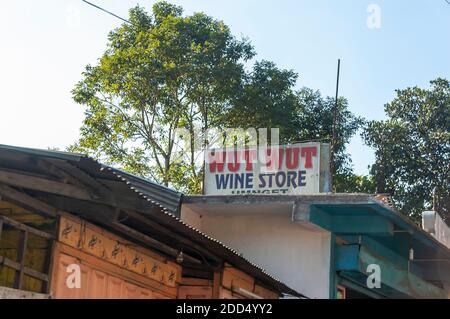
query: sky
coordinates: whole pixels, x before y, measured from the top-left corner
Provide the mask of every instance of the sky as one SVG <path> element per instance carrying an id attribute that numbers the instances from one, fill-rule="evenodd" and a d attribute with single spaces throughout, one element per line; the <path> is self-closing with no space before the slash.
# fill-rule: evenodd
<path id="1" fill-rule="evenodd" d="M 281 68 L 292 69 L 299 74 L 297 89 L 306 86 L 326 94 L 334 97 L 337 59 L 341 59 L 340 95 L 347 98 L 352 112 L 369 120 L 385 119 L 384 105 L 395 97 L 395 90 L 412 86 L 429 87 L 429 81 L 438 77 L 450 78 L 450 5 L 443 0 L 254 0 L 179 0 L 170 2 L 183 6 L 186 15 L 201 11 L 225 22 L 236 37 L 247 37 L 254 46 L 257 53 L 255 60 L 272 60 Z M 108 32 L 121 24 L 120 20 L 104 13 L 78 0 L 23 0 L 19 1 L 0 1 L 0 144 L 40 148 L 57 148 L 64 149 L 78 139 L 84 108 L 72 101 L 71 91 L 87 64 L 95 64 L 106 47 Z M 374 159 L 373 151 L 362 143 L 360 136 L 355 136 L 348 147 L 356 174 L 366 174 Z M 90 0 L 123 17 L 127 17 L 128 9 L 138 4 L 150 10 L 154 1 L 112 0 Z"/>

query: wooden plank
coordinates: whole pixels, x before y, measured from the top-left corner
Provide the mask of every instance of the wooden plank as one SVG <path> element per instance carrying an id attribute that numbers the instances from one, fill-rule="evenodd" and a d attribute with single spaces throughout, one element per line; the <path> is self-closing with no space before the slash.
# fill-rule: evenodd
<path id="1" fill-rule="evenodd" d="M 140 294 L 139 299 L 154 299 L 154 296 L 152 291 L 148 289 L 142 288 L 140 290 Z"/>
<path id="2" fill-rule="evenodd" d="M 212 293 L 212 287 L 206 286 L 180 286 L 178 290 L 178 299 L 211 299 Z"/>
<path id="3" fill-rule="evenodd" d="M 99 271 L 94 268 L 89 270 L 88 276 L 87 299 L 101 299 L 105 298 L 108 294 L 107 295 L 108 283 L 108 277 L 107 273 Z"/>
<path id="4" fill-rule="evenodd" d="M 55 251 L 55 259 L 53 260 L 54 266 L 54 270 L 52 274 L 52 279 L 51 292 L 52 298 L 61 299 L 83 299 L 87 297 L 88 277 L 88 267 L 82 265 L 78 259 L 69 255 L 60 253 L 58 246 L 56 246 Z M 69 288 L 67 284 L 67 278 L 70 274 L 66 271 L 70 265 L 78 265 L 80 268 L 80 273 L 81 277 L 80 284 L 80 288 Z"/>
<path id="5" fill-rule="evenodd" d="M 104 258 L 104 237 L 102 233 L 95 230 L 90 227 L 90 225 L 86 225 L 82 234 L 82 250 L 100 258 Z"/>
<path id="6" fill-rule="evenodd" d="M 0 184 L 0 195 L 6 198 L 15 203 L 19 203 L 22 207 L 24 205 L 30 208 L 50 216 L 55 217 L 59 211 L 54 207 L 49 205 L 22 192 L 18 191 L 13 188 Z"/>
<path id="7" fill-rule="evenodd" d="M 61 217 L 59 221 L 59 225 L 58 240 L 73 247 L 79 248 L 81 245 L 82 238 L 81 236 L 82 230 L 81 221 L 75 221 L 69 218 Z"/>
<path id="8" fill-rule="evenodd" d="M 49 280 L 49 276 L 46 274 L 40 272 L 28 267 L 24 267 L 23 269 L 24 273 L 25 274 L 32 277 L 36 278 L 45 282 L 46 282 Z"/>
<path id="9" fill-rule="evenodd" d="M 27 275 L 36 278 L 45 282 L 48 282 L 49 278 L 49 276 L 48 275 L 37 271 L 31 268 L 27 267 L 23 267 L 23 273 Z M 4 257 L 0 256 L 0 264 L 13 269 L 19 272 L 22 268 L 21 264 L 19 263 Z"/>
<path id="10" fill-rule="evenodd" d="M 222 278 L 222 272 L 220 271 L 215 271 L 213 277 L 213 283 L 212 298 L 215 299 L 219 299 L 220 295 L 220 290 Z"/>
<path id="11" fill-rule="evenodd" d="M 233 287 L 237 287 L 242 288 L 248 291 L 253 292 L 254 288 L 254 278 L 245 273 L 227 264 L 226 265 L 223 272 L 222 281 L 222 286 L 226 287 L 227 289 L 232 290 Z"/>
<path id="12" fill-rule="evenodd" d="M 57 177 L 63 179 L 64 184 L 65 183 L 70 183 L 80 187 L 86 187 L 86 186 L 73 176 L 69 174 L 62 169 L 57 167 L 53 164 L 46 160 L 42 159 L 38 159 L 37 164 L 37 166 Z"/>
<path id="13" fill-rule="evenodd" d="M 79 199 L 86 200 L 91 200 L 92 198 L 88 190 L 72 185 L 54 181 L 49 180 L 44 178 L 36 177 L 19 173 L 15 173 L 7 171 L 0 170 L 0 182 L 10 185 L 15 186 L 61 195 L 71 197 L 75 197 Z"/>
<path id="14" fill-rule="evenodd" d="M 78 225 L 77 228 L 79 228 L 77 237 L 82 237 L 85 230 L 88 226 L 92 230 L 106 235 L 109 239 L 115 243 L 118 243 L 122 245 L 135 246 L 136 249 L 141 251 L 142 253 L 147 254 L 156 259 L 162 262 L 166 262 L 167 258 L 163 257 L 160 255 L 151 251 L 131 242 L 124 239 L 113 233 L 86 221 L 76 217 L 72 216 L 65 216 L 60 218 L 60 225 L 67 225 L 74 224 Z M 83 246 L 74 245 L 74 240 L 66 242 L 69 246 L 81 248 Z M 109 250 L 113 249 L 115 245 L 114 244 L 110 247 L 105 247 Z M 124 231 L 128 228 L 125 225 L 123 229 Z M 60 236 L 60 241 L 64 242 Z M 122 263 L 118 262 L 117 264 L 119 265 Z M 111 242 L 106 243 L 111 245 Z M 119 247 L 119 254 L 121 247 Z M 113 252 L 111 250 L 110 256 Z"/>
<path id="15" fill-rule="evenodd" d="M 41 231 L 32 227 L 26 225 L 16 221 L 5 216 L 0 216 L 0 221 L 4 223 L 12 226 L 20 230 L 28 232 L 40 237 L 42 237 L 48 239 L 53 239 L 56 238 L 52 235 L 43 231 Z"/>
<path id="16" fill-rule="evenodd" d="M 98 223 L 107 223 L 109 227 L 121 232 L 128 234 L 131 238 L 135 239 L 170 256 L 176 257 L 180 250 L 172 248 L 169 244 L 161 243 L 162 239 L 155 240 L 152 237 L 158 236 L 164 238 L 172 238 L 174 232 L 165 227 L 153 222 L 152 225 L 158 229 L 152 228 L 148 230 L 148 235 L 136 230 L 134 230 L 118 222 L 110 222 L 115 214 L 117 215 L 114 209 L 105 205 L 105 203 L 96 207 L 97 203 L 92 202 L 95 208 L 89 206 L 75 199 L 69 198 L 63 198 L 58 195 L 48 195 L 48 198 L 56 203 L 60 200 L 58 207 L 67 210 L 76 208 L 79 212 L 86 211 L 93 218 L 98 218 Z M 201 260 L 197 258 L 198 252 L 196 252 L 194 257 L 190 254 L 184 252 L 185 260 L 194 264 L 202 264 Z M 139 221 L 145 220 L 148 221 L 148 218 L 141 216 Z M 175 247 L 179 246 L 179 243 L 173 240 Z M 192 246 L 185 242 L 184 246 Z"/>
<path id="17" fill-rule="evenodd" d="M 121 296 L 122 286 L 124 282 L 124 280 L 118 277 L 112 276 L 108 276 L 107 290 L 107 294 L 106 298 L 109 299 L 119 299 L 123 296 Z"/>
<path id="18" fill-rule="evenodd" d="M 80 263 L 92 266 L 97 269 L 106 273 L 117 276 L 137 285 L 155 290 L 169 297 L 175 298 L 177 294 L 177 287 L 169 287 L 147 277 L 122 268 L 118 266 L 90 255 L 78 249 L 76 249 L 61 243 L 56 243 L 56 251 L 60 254 L 64 254 L 79 259 Z M 61 270 L 57 268 L 54 268 L 54 272 L 65 272 L 65 269 Z"/>
<path id="19" fill-rule="evenodd" d="M 233 295 L 233 293 L 229 290 L 223 287 L 221 287 L 220 290 L 220 299 L 238 299 L 237 297 Z"/>
<path id="20" fill-rule="evenodd" d="M 72 199 L 66 198 L 61 200 L 67 206 L 61 207 L 64 209 L 68 209 L 76 207 L 79 211 L 83 210 L 92 214 L 95 212 L 98 218 L 100 211 L 105 216 L 112 216 L 110 217 L 103 218 L 98 222 L 107 223 L 109 227 L 126 234 L 130 237 L 137 240 L 142 243 L 143 243 L 151 248 L 155 249 L 170 256 L 175 257 L 179 254 L 179 250 L 172 247 L 143 233 L 142 233 L 116 221 L 111 223 L 113 216 L 117 216 L 116 210 L 103 205 L 97 208 L 87 207 L 85 203 L 84 205 L 79 201 Z M 184 253 L 185 260 L 194 264 L 202 264 L 201 260 L 186 253 Z M 160 226 L 159 227 L 159 233 L 169 234 L 170 232 Z M 48 195 L 50 197 L 56 195 Z"/>
<path id="21" fill-rule="evenodd" d="M 15 300 L 20 299 L 50 299 L 50 295 L 46 294 L 37 293 L 29 291 L 18 290 L 16 289 L 4 287 L 0 287 L 0 300 L 7 299 L 11 299 Z"/>
<path id="22" fill-rule="evenodd" d="M 18 289 L 22 289 L 23 278 L 24 272 L 24 268 L 26 248 L 28 236 L 28 232 L 26 231 L 21 231 L 20 234 L 19 247 L 18 245 L 17 257 L 18 261 L 20 264 L 20 268 L 16 276 L 14 284 L 14 288 Z"/>
<path id="23" fill-rule="evenodd" d="M 48 158 L 47 161 L 68 174 L 73 176 L 72 172 L 76 172 L 76 179 L 85 185 L 87 185 L 101 192 L 105 191 L 109 192 L 110 190 L 102 183 L 81 169 L 70 163 L 64 160 L 52 159 Z"/>
<path id="24" fill-rule="evenodd" d="M 49 252 L 47 256 L 46 264 L 46 268 L 48 272 L 48 276 L 47 274 L 48 279 L 44 284 L 44 290 L 42 290 L 46 293 L 50 293 L 51 286 L 53 277 L 51 275 L 53 272 L 53 260 L 55 252 L 55 242 L 54 239 L 51 243 L 50 251 Z"/>
<path id="25" fill-rule="evenodd" d="M 185 236 L 179 235 L 173 231 L 170 231 L 164 226 L 145 217 L 139 214 L 130 211 L 126 211 L 129 216 L 150 227 L 156 231 L 169 233 L 172 238 L 179 242 L 183 243 L 187 247 L 193 247 L 197 251 L 205 256 L 218 263 L 221 263 L 221 260 L 214 256 L 210 251 L 190 240 Z"/>
<path id="26" fill-rule="evenodd" d="M 213 284 L 213 282 L 212 281 L 207 279 L 193 278 L 183 277 L 180 282 L 180 285 L 187 286 L 212 286 Z"/>
<path id="27" fill-rule="evenodd" d="M 177 256 L 179 252 L 178 250 L 173 248 L 158 241 L 148 236 L 126 226 L 122 224 L 116 222 L 113 223 L 113 227 L 124 232 L 128 234 L 132 237 L 141 241 L 145 243 L 151 247 L 156 249 L 171 256 Z M 185 254 L 183 254 L 184 260 L 197 264 L 203 263 L 198 259 Z"/>
<path id="28" fill-rule="evenodd" d="M 246 298 L 251 299 L 263 299 L 262 297 L 252 292 L 237 286 L 233 286 L 232 289 L 233 293 L 235 293 L 241 295 Z"/>
<path id="29" fill-rule="evenodd" d="M 265 299 L 277 299 L 279 298 L 279 294 L 276 292 L 256 284 L 255 287 L 254 292 L 255 294 L 260 296 Z"/>
<path id="30" fill-rule="evenodd" d="M 2 256 L 0 256 L 0 264 L 6 266 L 15 270 L 20 270 L 20 263 L 18 263 Z"/>
<path id="31" fill-rule="evenodd" d="M 183 268 L 183 276 L 189 277 L 193 277 L 205 279 L 210 280 L 211 278 L 211 271 L 207 269 L 204 269 L 192 268 L 188 266 L 184 265 Z"/>
<path id="32" fill-rule="evenodd" d="M 166 259 L 148 250 L 141 250 L 136 246 L 126 241 L 103 229 L 83 221 L 76 222 L 66 218 L 60 218 L 61 225 L 59 237 L 61 241 L 75 248 L 80 248 L 85 252 L 123 268 L 157 281 L 168 286 L 174 287 L 181 277 L 181 267 L 177 264 L 170 262 Z M 73 230 L 82 229 L 76 232 L 79 233 L 81 238 L 82 246 L 75 245 L 79 241 L 76 237 L 72 240 L 63 237 L 64 230 L 69 228 Z M 72 227 L 72 224 L 78 224 L 81 226 Z"/>
<path id="33" fill-rule="evenodd" d="M 101 194 L 109 191 L 105 186 L 101 184 L 84 172 L 77 167 L 65 161 L 55 160 L 49 159 L 45 160 L 41 159 L 38 162 L 38 166 L 51 173 L 63 179 L 65 183 L 69 183 L 79 187 L 88 189 L 93 197 L 100 198 Z"/>

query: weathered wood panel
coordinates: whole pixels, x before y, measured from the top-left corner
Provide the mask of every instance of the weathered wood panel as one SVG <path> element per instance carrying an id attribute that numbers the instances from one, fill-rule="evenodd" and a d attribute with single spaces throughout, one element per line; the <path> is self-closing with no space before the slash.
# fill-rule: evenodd
<path id="1" fill-rule="evenodd" d="M 20 290 L 4 287 L 0 287 L 0 299 L 48 299 L 51 297 L 47 294 L 43 294 Z"/>
<path id="2" fill-rule="evenodd" d="M 223 271 L 222 280 L 222 286 L 230 290 L 234 287 L 238 287 L 246 290 L 252 292 L 254 291 L 254 285 L 255 285 L 253 277 L 235 268 L 230 265 L 226 264 Z"/>
<path id="3" fill-rule="evenodd" d="M 178 299 L 211 299 L 212 297 L 212 287 L 206 286 L 180 286 L 178 290 Z"/>
<path id="4" fill-rule="evenodd" d="M 219 297 L 219 299 L 241 299 L 236 296 L 229 290 L 225 288 L 222 287 L 220 290 Z"/>
<path id="5" fill-rule="evenodd" d="M 89 272 L 89 268 L 85 266 L 80 264 L 78 259 L 65 254 L 57 254 L 55 261 L 55 265 L 53 269 L 55 270 L 54 277 L 52 284 L 53 287 L 52 292 L 52 297 L 59 299 L 82 299 L 87 298 L 88 282 Z M 71 264 L 76 264 L 80 266 L 81 274 L 80 288 L 70 288 L 67 282 L 69 274 L 67 270 Z"/>
<path id="6" fill-rule="evenodd" d="M 113 234 L 81 220 L 71 219 L 65 217 L 61 217 L 59 234 L 58 238 L 61 242 L 109 262 L 122 268 L 147 277 L 169 287 L 176 287 L 177 282 L 181 280 L 181 267 L 175 263 L 165 260 L 162 256 L 158 256 L 153 252 L 137 247 L 131 243 L 120 238 Z"/>
<path id="7" fill-rule="evenodd" d="M 52 285 L 52 296 L 57 299 L 163 299 L 176 297 L 176 290 L 172 291 L 159 287 L 163 290 L 157 291 L 156 286 L 154 291 L 150 286 L 146 286 L 148 279 L 140 281 L 124 276 L 117 275 L 103 269 L 99 269 L 94 265 L 83 259 L 76 258 L 61 252 L 56 256 L 54 279 Z M 68 285 L 68 278 L 73 273 L 67 272 L 68 267 L 73 264 L 78 265 L 81 271 L 81 283 L 79 288 Z"/>
<path id="8" fill-rule="evenodd" d="M 278 293 L 272 291 L 259 285 L 255 285 L 254 291 L 253 293 L 263 298 L 264 299 L 278 299 L 279 297 Z"/>

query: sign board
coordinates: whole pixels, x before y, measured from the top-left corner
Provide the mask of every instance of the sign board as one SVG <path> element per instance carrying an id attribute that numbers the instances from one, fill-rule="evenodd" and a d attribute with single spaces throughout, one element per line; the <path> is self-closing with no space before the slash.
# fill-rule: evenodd
<path id="1" fill-rule="evenodd" d="M 251 194 L 272 195 L 276 194 L 285 195 L 311 194 L 330 191 L 330 172 L 329 168 L 330 152 L 329 144 L 319 143 L 308 143 L 296 144 L 285 146 L 270 146 L 263 148 L 250 147 L 241 149 L 232 148 L 207 150 L 205 154 L 205 195 L 234 195 Z"/>

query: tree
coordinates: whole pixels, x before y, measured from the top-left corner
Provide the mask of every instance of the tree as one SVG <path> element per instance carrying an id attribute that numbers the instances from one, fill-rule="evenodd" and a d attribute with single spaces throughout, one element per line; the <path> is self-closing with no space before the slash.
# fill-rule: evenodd
<path id="1" fill-rule="evenodd" d="M 240 128 L 244 129 L 253 128 L 257 129 L 262 128 L 280 128 L 280 142 L 288 142 L 294 137 L 296 132 L 297 104 L 297 99 L 293 90 L 295 84 L 298 76 L 294 71 L 279 69 L 273 62 L 267 61 L 261 61 L 255 63 L 252 70 L 244 77 L 242 86 L 236 94 L 233 103 L 224 115 L 224 123 L 229 127 Z"/>
<path id="2" fill-rule="evenodd" d="M 337 192 L 342 193 L 357 193 L 376 194 L 376 188 L 374 178 L 372 175 L 358 175 L 353 173 L 353 171 L 345 171 L 347 172 L 335 175 L 335 180 L 334 180 Z"/>
<path id="3" fill-rule="evenodd" d="M 329 97 L 322 97 L 321 93 L 307 88 L 304 88 L 297 92 L 298 102 L 296 125 L 297 129 L 295 137 L 296 140 L 318 140 L 330 142 L 332 138 L 333 114 L 333 110 L 336 104 L 335 98 Z M 356 183 L 357 179 L 353 174 L 350 155 L 346 151 L 346 146 L 364 122 L 362 118 L 355 115 L 348 109 L 348 102 L 345 98 L 339 97 L 337 105 L 336 130 L 336 140 L 334 160 L 334 165 L 335 169 L 333 179 L 335 188 L 337 192 L 357 192 L 360 186 Z"/>
<path id="4" fill-rule="evenodd" d="M 280 128 L 280 143 L 291 143 L 315 140 L 330 142 L 332 135 L 333 111 L 335 104 L 335 99 L 331 97 L 322 97 L 321 93 L 308 88 L 303 88 L 295 93 L 294 87 L 299 75 L 293 71 L 280 69 L 272 62 L 262 61 L 255 63 L 252 71 L 246 77 L 240 93 L 234 103 L 225 116 L 227 124 L 232 127 L 249 128 Z M 358 177 L 353 175 L 350 156 L 345 152 L 347 144 L 363 123 L 363 119 L 350 112 L 348 108 L 348 101 L 341 97 L 338 101 L 337 134 L 337 139 L 335 161 L 336 172 L 334 180 L 337 191 L 342 192 L 356 192 L 360 190 L 370 191 L 374 189 L 370 186 L 371 179 L 366 177 Z"/>
<path id="5" fill-rule="evenodd" d="M 198 192 L 200 188 L 200 171 L 195 159 L 194 148 L 187 153 L 177 153 L 177 130 L 182 128 L 194 134 L 196 124 L 204 129 L 218 121 L 216 115 L 222 114 L 232 94 L 241 83 L 244 72 L 243 63 L 253 57 L 253 48 L 247 41 L 236 39 L 225 24 L 202 13 L 196 13 L 190 16 L 182 17 L 182 8 L 165 2 L 159 2 L 154 5 L 152 14 L 148 14 L 138 6 L 129 11 L 129 24 L 125 23 L 110 33 L 106 50 L 95 66 L 88 65 L 81 80 L 73 90 L 74 101 L 87 107 L 79 141 L 69 149 L 87 153 L 110 164 L 119 166 L 128 171 L 188 192 Z"/>
<path id="6" fill-rule="evenodd" d="M 291 143 L 304 140 L 318 140 L 331 141 L 333 98 L 322 98 L 319 92 L 305 89 L 295 92 L 294 88 L 298 76 L 294 71 L 281 69 L 269 61 L 256 62 L 249 72 L 244 71 L 244 63 L 254 56 L 253 48 L 247 40 L 237 40 L 225 24 L 202 13 L 196 13 L 190 16 L 183 16 L 181 7 L 158 1 L 153 7 L 152 14 L 148 14 L 138 6 L 130 10 L 129 21 L 110 33 L 106 50 L 95 66 L 88 65 L 81 80 L 73 89 L 73 97 L 76 102 L 85 106 L 85 116 L 79 141 L 68 149 L 86 153 L 107 163 L 187 193 L 197 193 L 201 192 L 202 166 L 200 152 L 194 147 L 200 135 L 203 147 L 210 139 L 203 133 L 209 128 L 280 128 L 280 143 Z M 347 186 L 352 182 L 350 159 L 344 148 L 363 121 L 351 113 L 346 100 L 342 97 L 339 101 L 338 140 L 336 155 L 337 176 L 345 176 Z M 180 149 L 180 130 L 184 130 L 189 140 L 188 149 Z"/>
<path id="7" fill-rule="evenodd" d="M 414 87 L 396 91 L 396 98 L 384 106 L 388 118 L 384 121 L 370 121 L 362 134 L 367 144 L 375 149 L 376 160 L 371 170 L 374 177 L 378 193 L 390 193 L 395 203 L 403 213 L 418 221 L 423 210 L 433 208 L 433 193 L 435 193 L 435 208 L 447 221 L 450 213 L 450 198 L 449 193 L 450 179 L 450 85 L 448 80 L 439 78 L 431 82 L 430 90 Z"/>

